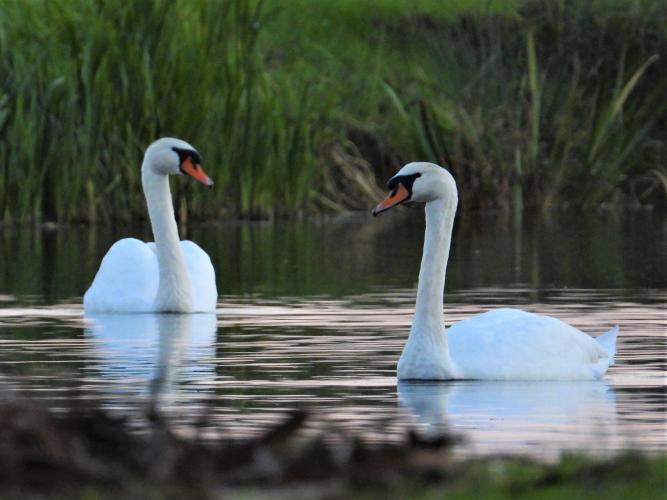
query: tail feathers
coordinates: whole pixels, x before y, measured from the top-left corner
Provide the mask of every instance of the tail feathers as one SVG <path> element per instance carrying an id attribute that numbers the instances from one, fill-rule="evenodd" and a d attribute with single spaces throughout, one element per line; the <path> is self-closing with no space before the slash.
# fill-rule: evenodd
<path id="1" fill-rule="evenodd" d="M 616 343 L 619 330 L 618 324 L 608 331 L 602 334 L 595 338 L 595 339 L 609 356 L 611 359 L 610 365 L 614 363 L 614 358 L 616 351 Z"/>

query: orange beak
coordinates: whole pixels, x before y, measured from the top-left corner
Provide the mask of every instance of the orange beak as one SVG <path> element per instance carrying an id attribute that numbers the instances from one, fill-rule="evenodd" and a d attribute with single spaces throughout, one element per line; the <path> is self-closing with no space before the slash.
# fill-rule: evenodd
<path id="1" fill-rule="evenodd" d="M 410 192 L 399 182 L 394 190 L 381 202 L 374 208 L 372 212 L 374 216 L 395 206 L 410 198 Z"/>
<path id="2" fill-rule="evenodd" d="M 183 161 L 180 168 L 183 173 L 190 176 L 196 180 L 210 187 L 214 184 L 212 180 L 206 174 L 199 163 L 194 163 L 190 157 L 186 157 Z"/>

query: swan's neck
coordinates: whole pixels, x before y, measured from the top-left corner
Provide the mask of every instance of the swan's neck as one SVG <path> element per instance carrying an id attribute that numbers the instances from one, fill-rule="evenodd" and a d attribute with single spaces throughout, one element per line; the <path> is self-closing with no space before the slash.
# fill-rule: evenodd
<path id="1" fill-rule="evenodd" d="M 441 336 L 444 326 L 443 299 L 447 264 L 452 230 L 453 218 L 448 214 L 443 200 L 438 200 L 427 203 L 425 208 L 426 216 L 426 226 L 423 252 L 419 276 L 413 331 L 425 332 Z"/>
<path id="2" fill-rule="evenodd" d="M 191 312 L 193 308 L 192 292 L 183 252 L 180 243 L 169 185 L 168 176 L 154 173 L 145 163 L 142 167 L 142 182 L 148 208 L 153 234 L 155 239 L 159 270 L 159 284 L 154 306 L 155 312 Z"/>
<path id="3" fill-rule="evenodd" d="M 418 352 L 430 353 L 439 366 L 438 370 L 444 371 L 447 376 L 453 378 L 455 373 L 455 368 L 451 360 L 444 330 L 444 320 L 443 305 L 446 270 L 456 207 L 456 201 L 440 199 L 427 203 L 425 207 L 426 223 L 424 246 L 419 278 L 414 318 L 408 343 L 414 345 Z M 426 359 L 422 353 L 422 359 Z"/>

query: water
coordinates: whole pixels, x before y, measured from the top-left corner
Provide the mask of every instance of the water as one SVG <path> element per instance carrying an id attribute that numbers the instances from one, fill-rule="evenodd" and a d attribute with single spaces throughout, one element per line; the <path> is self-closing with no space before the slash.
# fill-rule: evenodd
<path id="1" fill-rule="evenodd" d="M 220 299 L 217 315 L 106 315 L 84 318 L 80 299 L 110 244 L 121 236 L 149 237 L 145 228 L 67 228 L 54 231 L 4 228 L 0 233 L 0 389 L 37 398 L 58 411 L 76 404 L 99 406 L 126 416 L 140 429 L 147 405 L 156 403 L 180 432 L 239 438 L 256 435 L 296 406 L 313 412 L 307 432 L 327 432 L 333 441 L 355 434 L 371 442 L 400 441 L 413 426 L 426 435 L 451 430 L 465 437 L 454 453 L 461 457 L 491 453 L 522 453 L 552 458 L 567 450 L 606 455 L 628 449 L 656 452 L 667 449 L 665 426 L 665 221 L 652 213 L 530 216 L 518 219 L 502 214 L 467 215 L 458 219 L 447 282 L 446 319 L 448 324 L 494 306 L 509 305 L 552 315 L 596 335 L 619 323 L 621 329 L 616 366 L 599 382 L 496 382 L 396 383 L 394 369 L 409 330 L 422 242 L 423 222 L 419 211 L 397 211 L 375 219 L 364 216 L 321 222 L 207 224 L 189 227 L 189 235 L 210 253 L 218 270 Z"/>

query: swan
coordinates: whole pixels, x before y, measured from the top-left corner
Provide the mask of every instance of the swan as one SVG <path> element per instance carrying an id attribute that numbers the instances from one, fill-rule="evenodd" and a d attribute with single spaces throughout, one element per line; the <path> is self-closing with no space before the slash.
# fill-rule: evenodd
<path id="1" fill-rule="evenodd" d="M 399 204 L 410 201 L 425 203 L 426 228 L 413 323 L 397 367 L 398 380 L 438 380 L 461 379 L 496 380 L 593 380 L 601 378 L 613 362 L 618 326 L 613 328 L 595 339 L 575 328 L 555 318 L 510 308 L 495 309 L 463 320 L 444 330 L 443 300 L 446 269 L 458 197 L 456 183 L 447 170 L 433 163 L 413 162 L 404 166 L 387 183 L 391 193 L 372 210 L 377 215 Z"/>
<path id="2" fill-rule="evenodd" d="M 174 138 L 161 138 L 151 144 L 146 150 L 141 169 L 142 184 L 155 242 L 146 243 L 134 238 L 122 239 L 113 244 L 103 259 L 91 286 L 84 295 L 84 309 L 86 313 L 171 312 L 185 313 L 214 311 L 217 303 L 217 293 L 214 270 L 210 258 L 198 245 L 191 241 L 180 241 L 174 213 L 168 178 L 169 174 L 185 174 L 210 187 L 214 184 L 201 167 L 201 157 L 194 147 L 184 141 Z"/>

